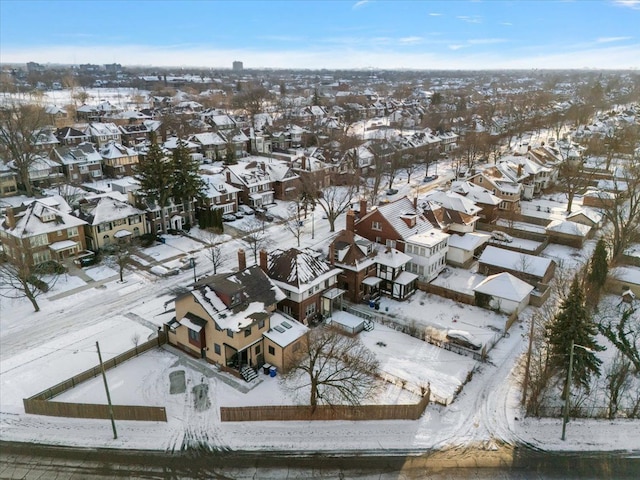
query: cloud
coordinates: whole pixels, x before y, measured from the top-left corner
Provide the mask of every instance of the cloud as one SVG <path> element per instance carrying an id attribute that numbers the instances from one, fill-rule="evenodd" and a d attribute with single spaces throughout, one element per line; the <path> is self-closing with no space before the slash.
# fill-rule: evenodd
<path id="1" fill-rule="evenodd" d="M 623 41 L 632 39 L 634 37 L 626 36 L 621 36 L 619 37 L 600 37 L 596 39 L 596 43 L 609 43 Z"/>
<path id="2" fill-rule="evenodd" d="M 514 25 L 510 22 L 501 22 L 500 25 L 507 26 L 512 26 Z"/>
<path id="3" fill-rule="evenodd" d="M 424 39 L 422 37 L 416 36 L 409 36 L 411 37 L 407 37 L 401 38 L 399 39 L 399 43 L 405 45 L 414 45 L 422 43 Z"/>
<path id="4" fill-rule="evenodd" d="M 467 23 L 477 24 L 482 23 L 482 17 L 477 15 L 471 16 L 464 15 L 455 17 Z"/>
<path id="5" fill-rule="evenodd" d="M 354 4 L 352 8 L 355 9 L 357 9 L 361 7 L 370 2 L 370 0 L 359 0 Z"/>
<path id="6" fill-rule="evenodd" d="M 631 8 L 640 10 L 640 0 L 613 0 L 613 3 L 619 6 Z"/>
<path id="7" fill-rule="evenodd" d="M 430 13 L 427 15 L 435 17 L 444 15 L 440 13 Z"/>
<path id="8" fill-rule="evenodd" d="M 372 66 L 381 69 L 441 69 L 445 70 L 474 69 L 579 69 L 583 68 L 614 69 L 640 68 L 640 43 L 629 45 L 603 44 L 589 48 L 565 50 L 560 48 L 531 51 L 500 49 L 479 52 L 470 48 L 468 44 L 451 42 L 447 49 L 408 51 L 399 46 L 395 49 L 373 50 L 364 46 L 325 45 L 324 49 L 310 50 L 306 48 L 216 49 L 201 45 L 178 48 L 170 48 L 137 44 L 80 46 L 76 45 L 53 45 L 26 47 L 3 45 L 2 60 L 6 63 L 23 63 L 27 62 L 76 64 L 85 63 L 103 64 L 116 62 L 125 65 L 147 65 L 173 67 L 187 66 L 230 69 L 234 60 L 243 60 L 245 68 L 354 69 L 364 69 Z"/>

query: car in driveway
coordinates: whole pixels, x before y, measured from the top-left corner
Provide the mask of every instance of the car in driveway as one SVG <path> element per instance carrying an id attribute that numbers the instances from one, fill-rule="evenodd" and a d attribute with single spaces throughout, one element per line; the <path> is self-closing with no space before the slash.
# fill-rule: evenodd
<path id="1" fill-rule="evenodd" d="M 256 218 L 269 222 L 273 222 L 274 220 L 274 216 L 270 213 L 264 209 L 259 209 L 255 211 Z"/>
<path id="2" fill-rule="evenodd" d="M 386 191 L 386 195 L 394 195 L 398 193 L 398 190 L 393 188 L 391 188 Z"/>
<path id="3" fill-rule="evenodd" d="M 251 216 L 249 215 L 254 215 L 254 210 L 250 207 L 246 205 L 239 205 L 237 210 L 245 215 Z"/>
<path id="4" fill-rule="evenodd" d="M 495 240 L 497 240 L 501 242 L 509 243 L 513 242 L 513 237 L 506 233 L 501 231 L 496 230 L 491 232 L 491 237 Z"/>
<path id="5" fill-rule="evenodd" d="M 482 347 L 482 343 L 477 340 L 473 335 L 466 331 L 462 330 L 449 330 L 446 335 L 446 339 L 451 343 L 476 351 L 480 350 Z"/>
<path id="6" fill-rule="evenodd" d="M 440 177 L 437 175 L 432 175 L 428 176 L 425 176 L 423 180 L 423 182 L 428 183 L 426 182 L 431 182 L 436 180 Z"/>
<path id="7" fill-rule="evenodd" d="M 240 219 L 244 218 L 244 214 L 240 211 L 235 211 L 233 215 L 234 215 L 236 219 Z"/>
<path id="8" fill-rule="evenodd" d="M 229 213 L 227 214 L 223 214 L 222 217 L 222 221 L 225 222 L 231 222 L 236 220 L 236 219 L 235 215 Z"/>

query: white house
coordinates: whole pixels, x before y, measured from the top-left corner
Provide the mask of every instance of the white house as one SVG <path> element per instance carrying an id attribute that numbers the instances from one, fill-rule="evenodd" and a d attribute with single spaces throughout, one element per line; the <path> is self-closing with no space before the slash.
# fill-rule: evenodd
<path id="1" fill-rule="evenodd" d="M 507 272 L 503 272 L 495 275 L 491 275 L 474 287 L 474 292 L 490 296 L 488 307 L 507 313 L 515 312 L 519 313 L 528 305 L 531 293 L 534 289 L 534 287 Z"/>
<path id="2" fill-rule="evenodd" d="M 448 252 L 448 242 L 450 235 L 437 229 L 431 229 L 431 230 L 413 235 L 406 239 L 405 253 L 411 257 L 410 261 L 407 265 L 406 269 L 410 272 L 418 275 L 418 279 L 423 282 L 430 282 L 438 276 L 440 272 L 444 269 Z"/>

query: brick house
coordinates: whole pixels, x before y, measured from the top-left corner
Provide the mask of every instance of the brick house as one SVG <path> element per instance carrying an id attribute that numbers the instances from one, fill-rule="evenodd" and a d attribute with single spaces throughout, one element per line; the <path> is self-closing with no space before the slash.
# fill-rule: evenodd
<path id="1" fill-rule="evenodd" d="M 405 196 L 395 201 L 367 211 L 367 203 L 364 199 L 360 201 L 360 213 L 357 222 L 354 214 L 347 214 L 347 229 L 371 241 L 398 249 L 400 252 L 404 252 L 407 239 L 413 235 L 424 233 L 434 228 L 417 207 L 416 200 L 412 201 Z"/>
<path id="2" fill-rule="evenodd" d="M 302 323 L 307 325 L 320 316 L 331 316 L 333 302 L 342 295 L 343 291 L 337 289 L 337 277 L 342 271 L 321 259 L 317 253 L 308 249 L 301 250 L 294 248 L 286 250 L 274 250 L 268 253 L 264 250 L 260 251 L 259 262 L 260 267 L 280 290 L 284 293 L 285 297 L 278 302 L 278 309 Z"/>
<path id="3" fill-rule="evenodd" d="M 100 150 L 100 154 L 103 160 L 104 166 L 104 174 L 111 177 L 128 176 L 135 174 L 135 168 L 138 163 L 138 155 L 136 151 L 113 141 L 104 145 Z"/>
<path id="4" fill-rule="evenodd" d="M 95 149 L 92 143 L 86 142 L 76 145 L 60 146 L 53 149 L 50 154 L 51 159 L 62 165 L 63 172 L 69 182 L 73 184 L 76 184 L 98 180 L 103 177 L 102 164 L 102 157 Z"/>
<path id="5" fill-rule="evenodd" d="M 256 161 L 243 161 L 233 165 L 229 165 L 225 167 L 226 182 L 232 185 L 240 190 L 238 197 L 240 202 L 251 207 L 262 207 L 274 203 L 275 194 L 274 189 L 274 182 L 270 175 L 266 170 L 264 162 L 260 164 Z"/>
<path id="6" fill-rule="evenodd" d="M 469 181 L 454 181 L 451 186 L 451 191 L 463 196 L 472 201 L 482 209 L 478 214 L 482 222 L 489 223 L 494 223 L 499 217 L 499 210 L 503 200 L 493 194 L 487 189 Z"/>
<path id="7" fill-rule="evenodd" d="M 348 230 L 343 230 L 338 233 L 329 246 L 328 262 L 342 270 L 337 279 L 337 287 L 345 291 L 346 299 L 354 303 L 359 303 L 371 297 L 377 296 L 379 289 L 373 285 L 368 285 L 365 279 L 376 276 L 375 253 L 376 255 L 375 243 Z"/>
<path id="8" fill-rule="evenodd" d="M 84 229 L 86 222 L 69 214 L 37 200 L 31 203 L 22 211 L 16 212 L 11 208 L 7 208 L 4 221 L 0 226 L 0 237 L 5 253 L 10 261 L 25 261 L 30 265 L 36 265 L 51 260 L 61 261 L 74 256 L 86 248 Z"/>

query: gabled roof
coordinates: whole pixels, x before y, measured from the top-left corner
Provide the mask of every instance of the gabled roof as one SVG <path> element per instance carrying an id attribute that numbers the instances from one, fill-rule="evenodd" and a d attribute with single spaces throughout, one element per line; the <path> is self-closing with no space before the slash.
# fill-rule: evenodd
<path id="1" fill-rule="evenodd" d="M 554 262 L 550 259 L 499 248 L 490 245 L 486 247 L 479 259 L 479 262 L 497 267 L 501 267 L 506 270 L 519 271 L 538 277 L 543 277 L 549 268 Z"/>
<path id="2" fill-rule="evenodd" d="M 488 277 L 472 289 L 477 292 L 512 301 L 519 302 L 523 301 L 534 289 L 534 287 L 507 272 L 503 272 Z"/>
<path id="3" fill-rule="evenodd" d="M 423 233 L 435 227 L 414 207 L 413 202 L 406 197 L 402 197 L 390 203 L 380 206 L 376 209 L 369 212 L 356 223 L 356 228 L 359 223 L 366 221 L 375 215 L 381 215 L 397 233 L 400 238 L 405 239 L 415 234 Z M 415 217 L 415 226 L 409 226 L 402 218 Z"/>
<path id="4" fill-rule="evenodd" d="M 318 257 L 316 253 L 308 249 L 301 250 L 294 248 L 286 250 L 276 249 L 268 254 L 267 274 L 273 280 L 289 286 L 295 287 L 296 291 L 301 292 L 307 290 L 310 285 L 320 283 L 341 272 L 341 270 L 333 267 Z"/>
<path id="5" fill-rule="evenodd" d="M 136 156 L 137 152 L 134 150 L 112 141 L 110 141 L 100 150 L 100 154 L 102 158 L 109 159 L 120 158 L 125 157 Z"/>
<path id="6" fill-rule="evenodd" d="M 454 181 L 452 183 L 451 190 L 479 204 L 492 205 L 499 205 L 502 201 L 500 198 L 494 195 L 487 189 L 468 181 Z"/>
<path id="7" fill-rule="evenodd" d="M 449 210 L 452 210 L 473 216 L 478 214 L 481 210 L 471 199 L 466 198 L 466 197 L 455 192 L 438 190 L 435 190 L 428 193 L 425 198 L 431 202 L 434 202 Z"/>
<path id="8" fill-rule="evenodd" d="M 335 263 L 339 266 L 346 269 L 359 271 L 375 263 L 374 259 L 375 251 L 373 247 L 373 242 L 348 230 L 342 230 L 337 235 L 332 242 L 337 256 Z"/>
<path id="9" fill-rule="evenodd" d="M 220 328 L 227 329 L 237 332 L 255 321 L 268 318 L 271 314 L 268 309 L 285 298 L 284 294 L 267 276 L 259 267 L 254 265 L 238 272 L 214 275 L 200 280 L 196 283 L 196 288 L 188 294 L 193 296 Z M 223 297 L 235 298 L 235 301 L 227 306 L 219 294 Z"/>
<path id="10" fill-rule="evenodd" d="M 143 211 L 136 208 L 125 202 L 120 201 L 114 198 L 105 196 L 90 202 L 82 205 L 78 215 L 81 218 L 85 220 L 91 225 L 96 225 L 117 220 L 125 219 L 134 215 L 144 215 Z"/>
<path id="11" fill-rule="evenodd" d="M 586 237 L 591 230 L 590 226 L 570 221 L 557 220 L 553 220 L 547 225 L 546 230 L 548 232 L 554 232 L 581 237 Z"/>
<path id="12" fill-rule="evenodd" d="M 14 228 L 8 228 L 6 222 L 0 227 L 11 235 L 20 238 L 26 238 L 57 231 L 73 227 L 79 227 L 86 224 L 86 222 L 67 213 L 63 212 L 36 200 L 27 206 L 26 210 L 20 215 L 16 214 L 16 224 Z"/>

